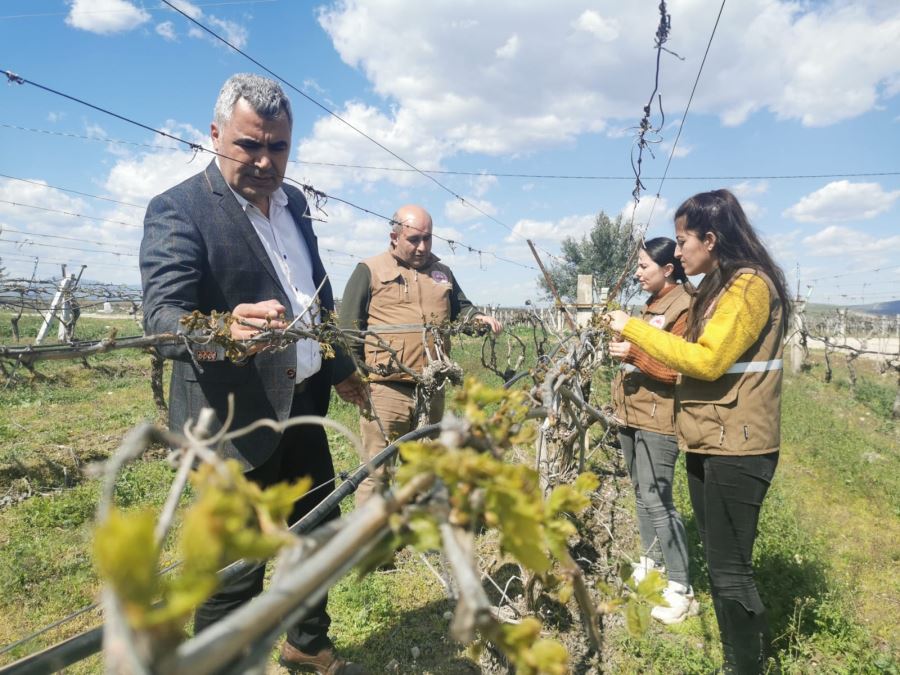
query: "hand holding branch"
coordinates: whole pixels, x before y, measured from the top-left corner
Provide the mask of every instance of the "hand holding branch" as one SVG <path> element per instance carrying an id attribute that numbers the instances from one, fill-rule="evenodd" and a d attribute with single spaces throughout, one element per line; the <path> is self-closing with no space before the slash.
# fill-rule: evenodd
<path id="1" fill-rule="evenodd" d="M 608 344 L 608 349 L 611 357 L 620 361 L 624 361 L 627 357 L 631 349 L 632 343 L 627 341 L 611 340 Z"/>
<path id="2" fill-rule="evenodd" d="M 231 313 L 234 320 L 230 326 L 231 336 L 236 340 L 250 340 L 264 329 L 284 329 L 287 325 L 284 321 L 278 320 L 278 316 L 283 316 L 286 308 L 274 298 L 256 303 L 243 303 L 236 306 Z M 246 351 L 247 357 L 265 348 L 266 344 L 261 343 L 249 345 Z"/>
<path id="3" fill-rule="evenodd" d="M 604 315 L 604 320 L 611 330 L 617 333 L 621 333 L 624 329 L 625 325 L 631 317 L 627 313 L 621 310 L 613 310 Z"/>
<path id="4" fill-rule="evenodd" d="M 487 315 L 480 314 L 475 317 L 475 321 L 479 321 L 489 327 L 494 335 L 498 335 L 502 331 L 503 327 L 502 323 L 494 317 Z"/>
<path id="5" fill-rule="evenodd" d="M 368 408 L 369 403 L 368 386 L 366 382 L 362 380 L 358 373 L 354 372 L 344 380 L 334 385 L 335 390 L 342 399 L 358 407 L 362 410 Z"/>

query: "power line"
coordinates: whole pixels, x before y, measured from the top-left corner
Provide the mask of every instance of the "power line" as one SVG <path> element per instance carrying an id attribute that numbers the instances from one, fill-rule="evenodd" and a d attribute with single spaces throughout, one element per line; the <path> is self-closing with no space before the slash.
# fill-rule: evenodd
<path id="1" fill-rule="evenodd" d="M 37 256 L 22 256 L 0 251 L 0 257 L 4 260 L 9 259 L 41 265 L 68 265 L 72 264 L 71 260 L 67 261 L 59 260 L 53 260 L 41 259 Z M 118 269 L 127 269 L 136 271 L 136 267 L 128 265 L 96 262 L 91 262 L 90 267 L 98 266 L 107 267 Z M 0 239 L 0 244 L 5 243 L 9 243 L 9 240 Z"/>
<path id="2" fill-rule="evenodd" d="M 174 152 L 181 151 L 176 148 L 172 148 L 127 140 L 77 134 L 70 132 L 65 132 L 27 127 L 5 123 L 0 123 L 0 127 L 16 130 L 55 136 L 112 144 L 127 145 L 157 150 L 170 150 Z"/>
<path id="3" fill-rule="evenodd" d="M 66 249 L 68 250 L 99 254 L 134 257 L 139 257 L 136 253 L 117 252 L 86 248 L 82 248 L 67 246 Z M 58 249 L 58 246 L 51 244 L 47 244 L 28 240 L 0 239 L 1 242 L 16 244 L 26 246 L 38 246 Z"/>
<path id="4" fill-rule="evenodd" d="M 884 266 L 868 270 L 861 270 L 836 274 L 828 276 L 824 276 L 808 279 L 806 283 L 849 276 L 878 272 L 900 268 L 900 265 L 893 265 L 891 266 Z"/>
<path id="5" fill-rule="evenodd" d="M 668 176 L 667 181 L 715 181 L 738 180 L 792 180 L 846 178 L 863 178 L 900 176 L 900 171 L 857 171 L 857 172 L 802 174 L 700 175 Z M 433 174 L 478 177 L 516 178 L 534 180 L 612 181 L 634 181 L 634 175 L 545 174 L 511 173 L 486 170 L 459 170 L 421 169 L 426 173 Z M 155 150 L 168 150 L 179 153 L 180 149 L 121 139 L 94 136 L 27 127 L 0 122 L 0 128 L 102 143 L 126 145 Z M 291 164 L 389 172 L 416 173 L 416 170 L 405 167 L 396 167 L 301 160 L 289 160 Z M 645 180 L 658 180 L 662 176 L 645 176 Z M 61 188 L 56 188 L 86 196 L 91 195 Z M 129 205 L 125 202 L 115 202 Z"/>
<path id="6" fill-rule="evenodd" d="M 277 2 L 279 0 L 230 0 L 226 1 L 205 3 L 190 3 L 195 7 L 201 8 L 223 6 L 253 4 Z M 57 16 L 66 16 L 70 12 L 45 12 L 40 13 L 12 15 L 0 16 L 0 20 L 28 18 L 35 18 Z M 79 13 L 88 14 L 111 14 L 134 11 L 132 10 L 83 10 Z M 160 11 L 167 8 L 162 7 L 142 7 L 146 11 Z"/>
<path id="7" fill-rule="evenodd" d="M 696 91 L 723 11 L 726 0 L 722 0 L 722 2 L 712 30 L 696 77 L 674 141 L 662 176 L 660 180 L 654 200 L 651 206 L 651 210 L 647 220 L 647 228 L 649 228 L 656 205 L 658 201 L 672 161 L 675 155 L 676 147 L 682 133 L 691 104 Z"/>
<path id="8" fill-rule="evenodd" d="M 613 299 L 617 297 L 637 258 L 644 236 L 634 237 L 634 225 L 641 192 L 645 187 L 642 181 L 643 150 L 648 149 L 650 144 L 660 141 L 647 139 L 648 132 L 657 135 L 665 123 L 665 116 L 662 106 L 662 95 L 658 95 L 662 54 L 663 50 L 678 56 L 663 46 L 668 40 L 671 24 L 671 16 L 667 11 L 666 0 L 661 0 L 658 7 L 660 16 L 656 31 L 654 44 L 656 49 L 654 85 L 647 104 L 643 108 L 643 115 L 640 119 L 636 141 L 631 150 L 631 163 L 633 172 L 634 186 L 632 192 L 633 204 L 628 226 L 629 238 L 636 240 L 633 249 L 628 256 L 621 274 L 613 286 L 608 298 Z M 650 120 L 655 96 L 657 98 L 661 120 L 658 127 L 654 129 Z M 635 161 L 635 146 L 637 150 L 637 158 Z"/>
<path id="9" fill-rule="evenodd" d="M 63 210 L 16 202 L 0 199 L 0 203 L 3 203 L 18 207 L 28 208 L 46 212 L 65 215 L 85 219 L 137 228 L 142 228 L 142 225 L 114 220 L 101 218 Z"/>
<path id="10" fill-rule="evenodd" d="M 698 176 L 667 176 L 668 181 L 711 181 L 734 180 L 788 180 L 811 179 L 900 176 L 900 171 L 885 171 L 883 172 L 868 172 L 816 174 L 742 175 Z M 539 180 L 617 181 L 633 181 L 635 176 L 619 175 L 538 174 L 493 172 L 486 170 L 476 171 L 422 169 L 425 173 L 477 177 L 515 178 Z M 360 165 L 302 160 L 291 160 L 291 163 L 306 165 L 378 171 L 412 173 L 414 170 L 403 167 L 390 167 L 371 165 Z M 658 180 L 661 176 L 645 176 L 645 180 Z"/>
<path id="11" fill-rule="evenodd" d="M 100 241 L 92 240 L 76 237 L 71 237 L 63 235 L 45 234 L 11 228 L 6 226 L 0 225 L 0 237 L 5 232 L 12 232 L 25 235 L 65 240 L 110 247 L 125 248 L 124 246 Z M 129 255 L 135 255 L 133 246 L 127 249 Z M 109 251 L 114 253 L 114 251 Z"/>
<path id="12" fill-rule="evenodd" d="M 181 138 L 167 132 L 152 127 L 78 98 L 32 81 L 9 71 L 5 70 L 0 72 L 4 73 L 10 83 L 31 85 L 48 92 L 70 100 L 167 138 L 186 145 L 196 153 L 205 152 L 247 166 L 253 165 L 227 156 L 216 151 L 205 148 L 201 145 Z M 361 211 L 381 218 L 390 223 L 395 222 L 388 217 L 344 199 L 323 192 L 286 176 L 281 176 L 282 180 L 287 180 L 297 185 L 309 195 L 312 195 L 316 208 L 320 208 L 319 202 L 331 199 L 345 204 Z M 458 245 L 473 253 L 481 255 L 489 255 L 498 260 L 504 262 L 528 269 L 537 270 L 532 266 L 523 264 L 513 260 L 499 256 L 493 252 L 477 249 L 465 243 L 444 238 L 437 235 L 432 235 L 447 242 L 452 246 Z M 6 202 L 18 206 L 21 205 L 13 202 Z M 53 211 L 51 208 L 42 210 Z M 118 224 L 129 225 L 120 222 Z M 80 217 L 93 218 L 88 216 Z"/>
<path id="13" fill-rule="evenodd" d="M 39 187 L 53 189 L 60 191 L 74 194 L 121 205 L 144 209 L 147 205 L 140 205 L 113 199 L 101 196 L 66 188 L 59 187 L 38 181 L 15 177 L 0 173 L 0 178 L 28 183 Z"/>

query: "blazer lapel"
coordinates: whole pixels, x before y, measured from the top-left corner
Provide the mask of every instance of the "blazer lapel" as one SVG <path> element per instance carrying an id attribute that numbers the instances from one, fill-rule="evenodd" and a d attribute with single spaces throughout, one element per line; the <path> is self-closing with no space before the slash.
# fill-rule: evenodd
<path id="1" fill-rule="evenodd" d="M 262 267 L 269 275 L 278 287 L 281 287 L 281 283 L 268 255 L 265 250 L 249 219 L 235 198 L 216 164 L 214 159 L 207 167 L 205 172 L 211 191 L 219 197 L 219 205 L 228 217 L 233 229 L 237 231 L 251 252 L 255 256 Z"/>

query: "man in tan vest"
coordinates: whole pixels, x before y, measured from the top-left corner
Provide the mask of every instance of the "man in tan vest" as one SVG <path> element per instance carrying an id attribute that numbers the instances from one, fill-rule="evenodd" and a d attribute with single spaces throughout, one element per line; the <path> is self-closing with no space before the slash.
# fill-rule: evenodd
<path id="1" fill-rule="evenodd" d="M 485 324 L 497 335 L 502 329 L 501 323 L 493 317 L 479 313 L 461 290 L 449 268 L 432 253 L 432 218 L 423 207 L 407 204 L 394 213 L 388 251 L 359 263 L 348 281 L 341 303 L 340 324 L 342 328 L 374 331 L 391 349 L 404 367 L 419 374 L 427 363 L 423 335 L 424 325 L 439 325 L 447 321 L 477 319 Z M 390 352 L 379 347 L 371 340 L 357 350 L 357 357 L 371 367 L 388 366 L 389 374 L 370 374 L 372 404 L 390 442 L 416 427 L 417 384 L 409 373 L 399 372 Z M 360 459 L 368 460 L 387 446 L 377 421 L 361 417 L 360 424 L 365 456 Z M 444 398 L 442 391 L 431 399 L 428 413 L 431 424 L 439 421 L 443 414 Z M 357 505 L 362 504 L 378 486 L 375 478 L 369 478 L 361 484 L 356 493 Z"/>

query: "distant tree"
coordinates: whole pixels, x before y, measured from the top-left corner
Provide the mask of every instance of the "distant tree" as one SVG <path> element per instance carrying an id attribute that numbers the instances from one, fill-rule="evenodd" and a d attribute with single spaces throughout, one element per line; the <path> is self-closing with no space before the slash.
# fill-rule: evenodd
<path id="1" fill-rule="evenodd" d="M 599 296 L 600 289 L 604 287 L 612 288 L 627 269 L 627 274 L 621 290 L 621 298 L 628 299 L 636 292 L 637 286 L 633 279 L 636 260 L 628 262 L 636 247 L 635 230 L 619 215 L 613 221 L 605 212 L 600 211 L 590 232 L 579 241 L 569 236 L 563 240 L 561 248 L 563 262 L 552 262 L 546 268 L 563 302 L 574 302 L 576 297 L 577 279 L 579 274 L 592 274 L 595 296 Z M 552 298 L 552 294 L 542 274 L 539 282 L 547 297 Z"/>

